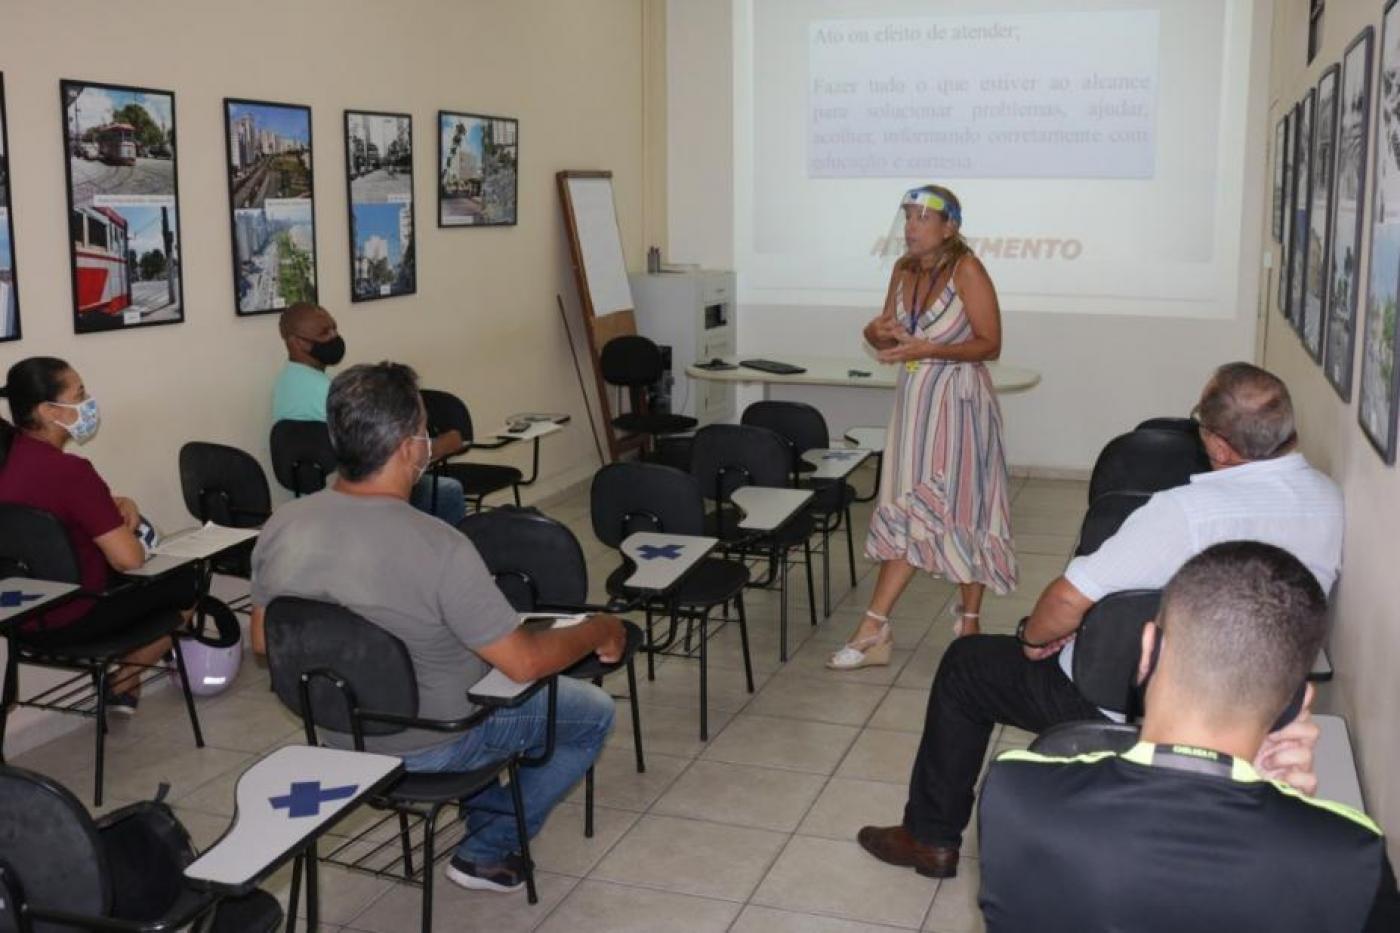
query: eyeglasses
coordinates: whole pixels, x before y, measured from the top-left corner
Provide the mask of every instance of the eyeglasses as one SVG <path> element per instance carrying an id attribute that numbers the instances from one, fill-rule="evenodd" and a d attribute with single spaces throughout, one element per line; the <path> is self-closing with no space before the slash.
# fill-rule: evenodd
<path id="1" fill-rule="evenodd" d="M 1263 455 L 1254 459 L 1265 460 L 1275 457 L 1295 444 L 1298 440 L 1297 432 L 1293 431 L 1283 440 Z M 1202 416 L 1202 405 L 1198 403 L 1189 413 L 1188 417 L 1196 423 L 1198 430 L 1203 431 L 1221 437 L 1219 433 L 1206 424 Z"/>

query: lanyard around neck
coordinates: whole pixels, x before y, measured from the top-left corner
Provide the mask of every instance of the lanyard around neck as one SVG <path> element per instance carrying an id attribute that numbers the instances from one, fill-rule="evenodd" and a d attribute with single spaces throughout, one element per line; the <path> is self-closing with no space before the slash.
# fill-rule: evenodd
<path id="1" fill-rule="evenodd" d="M 919 289 L 918 272 L 916 272 L 912 290 L 913 296 L 910 314 L 911 323 L 909 332 L 913 335 L 917 335 L 919 321 L 922 314 L 923 304 L 919 296 Z M 928 285 L 928 291 L 924 296 L 924 301 L 929 301 L 933 296 L 934 287 L 938 276 L 938 269 L 930 270 Z"/>

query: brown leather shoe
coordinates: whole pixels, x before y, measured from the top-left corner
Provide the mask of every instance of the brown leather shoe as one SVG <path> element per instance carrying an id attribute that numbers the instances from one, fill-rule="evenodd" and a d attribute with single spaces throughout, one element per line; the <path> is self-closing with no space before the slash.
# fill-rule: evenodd
<path id="1" fill-rule="evenodd" d="M 918 841 L 902 826 L 881 827 L 867 826 L 858 831 L 858 842 L 868 852 L 876 858 L 889 864 L 904 867 L 912 867 L 920 875 L 936 878 L 952 878 L 956 876 L 960 850 L 955 847 L 941 847 L 927 845 Z"/>

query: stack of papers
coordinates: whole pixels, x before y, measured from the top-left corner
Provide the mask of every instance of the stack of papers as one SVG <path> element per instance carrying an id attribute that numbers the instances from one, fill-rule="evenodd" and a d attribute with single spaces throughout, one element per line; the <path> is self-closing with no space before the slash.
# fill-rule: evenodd
<path id="1" fill-rule="evenodd" d="M 192 560 L 198 560 L 206 558 L 257 537 L 259 528 L 231 528 L 210 522 L 201 527 L 178 533 L 163 540 L 151 550 L 153 554 Z"/>

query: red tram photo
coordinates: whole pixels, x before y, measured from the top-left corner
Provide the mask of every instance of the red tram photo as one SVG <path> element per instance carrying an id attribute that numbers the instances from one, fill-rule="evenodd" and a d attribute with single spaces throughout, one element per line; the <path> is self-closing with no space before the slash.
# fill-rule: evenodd
<path id="1" fill-rule="evenodd" d="M 135 131 L 133 125 L 122 123 L 112 123 L 98 128 L 94 132 L 96 138 L 99 161 L 114 165 L 135 165 L 137 154 Z"/>
<path id="2" fill-rule="evenodd" d="M 76 288 L 79 314 L 99 312 L 111 315 L 118 314 L 132 305 L 131 285 L 128 261 L 128 223 L 117 211 L 103 207 L 83 207 L 73 211 L 70 220 L 76 266 Z"/>

